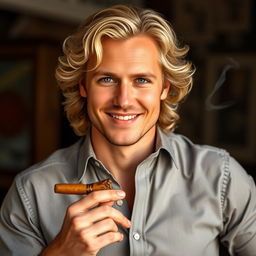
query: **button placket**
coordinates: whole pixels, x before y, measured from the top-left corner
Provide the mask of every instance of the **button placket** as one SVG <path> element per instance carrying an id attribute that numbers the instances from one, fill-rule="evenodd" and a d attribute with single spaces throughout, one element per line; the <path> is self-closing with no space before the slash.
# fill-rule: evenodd
<path id="1" fill-rule="evenodd" d="M 148 165 L 149 164 L 145 161 L 137 167 L 137 170 L 135 176 L 135 184 L 136 188 L 137 188 L 135 197 L 133 210 L 131 219 L 132 225 L 130 229 L 130 256 L 143 255 L 145 255 L 146 251 L 146 245 L 144 239 L 144 233 L 145 227 L 144 229 L 145 221 L 145 213 L 147 205 L 146 204 L 147 200 L 145 200 L 148 192 L 147 187 L 148 174 L 147 170 L 149 169 Z"/>

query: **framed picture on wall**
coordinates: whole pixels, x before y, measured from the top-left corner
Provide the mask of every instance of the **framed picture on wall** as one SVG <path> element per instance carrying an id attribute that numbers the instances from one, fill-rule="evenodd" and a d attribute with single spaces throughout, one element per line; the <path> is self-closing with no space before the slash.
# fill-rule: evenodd
<path id="1" fill-rule="evenodd" d="M 53 45 L 40 43 L 41 44 L 5 44 L 0 46 L 0 181 L 0 186 L 9 186 L 6 180 L 10 179 L 18 172 L 26 168 L 30 165 L 43 159 L 59 146 L 59 95 L 54 76 L 54 71 L 56 64 L 58 53 L 57 47 Z"/>
<path id="2" fill-rule="evenodd" d="M 207 68 L 206 95 L 205 93 L 207 111 L 205 111 L 204 120 L 204 142 L 225 148 L 235 157 L 239 160 L 248 163 L 256 163 L 256 103 L 255 99 L 256 95 L 256 58 L 255 54 L 221 54 L 208 56 Z"/>

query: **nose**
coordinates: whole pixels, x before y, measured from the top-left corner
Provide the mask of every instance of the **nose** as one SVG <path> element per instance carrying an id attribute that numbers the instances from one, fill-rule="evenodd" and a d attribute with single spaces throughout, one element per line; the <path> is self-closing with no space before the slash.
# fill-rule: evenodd
<path id="1" fill-rule="evenodd" d="M 127 81 L 122 81 L 118 87 L 116 89 L 114 100 L 114 104 L 116 107 L 120 107 L 124 109 L 127 109 L 132 103 L 132 97 L 133 99 L 132 90 L 132 85 Z"/>

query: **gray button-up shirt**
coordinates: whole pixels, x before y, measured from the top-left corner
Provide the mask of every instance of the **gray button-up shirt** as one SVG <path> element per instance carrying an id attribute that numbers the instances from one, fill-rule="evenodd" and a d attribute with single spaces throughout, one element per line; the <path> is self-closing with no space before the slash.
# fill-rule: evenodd
<path id="1" fill-rule="evenodd" d="M 135 179 L 136 187 L 136 194 L 132 213 L 130 213 L 126 201 L 117 201 L 113 206 L 131 219 L 132 225 L 129 230 L 120 227 L 120 231 L 124 233 L 124 240 L 101 249 L 98 255 L 111 256 L 141 256 L 145 255 L 164 256 L 218 256 L 220 241 L 228 248 L 231 255 L 251 256 L 256 255 L 256 193 L 254 181 L 226 151 L 212 147 L 195 145 L 186 138 L 172 133 L 167 135 L 158 130 L 155 151 L 137 167 Z M 113 179 L 114 189 L 120 189 L 120 185 L 116 181 L 111 174 L 95 156 L 88 136 L 68 148 L 57 151 L 45 161 L 34 166 L 17 176 L 5 199 L 1 209 L 0 224 L 0 255 L 36 255 L 53 240 L 61 228 L 67 207 L 82 197 L 77 195 L 66 195 L 54 194 L 54 183 L 90 183 L 109 178 Z"/>

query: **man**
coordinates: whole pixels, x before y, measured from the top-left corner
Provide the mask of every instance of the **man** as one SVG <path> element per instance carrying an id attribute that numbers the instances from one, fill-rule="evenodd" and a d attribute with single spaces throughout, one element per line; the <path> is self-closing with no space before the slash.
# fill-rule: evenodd
<path id="1" fill-rule="evenodd" d="M 240 165 L 223 150 L 211 147 L 195 145 L 184 137 L 173 133 L 178 116 L 175 110 L 178 104 L 191 89 L 193 70 L 191 64 L 183 58 L 188 51 L 187 47 L 179 47 L 173 31 L 162 17 L 150 10 L 140 10 L 123 6 L 115 6 L 92 15 L 78 31 L 64 42 L 64 56 L 60 58 L 56 76 L 65 97 L 65 109 L 72 128 L 83 138 L 73 146 L 56 152 L 45 161 L 18 175 L 3 204 L 1 211 L 1 230 L 0 251 L 1 255 L 100 255 L 154 255 L 158 256 L 171 255 L 219 255 L 219 241 L 227 247 L 231 255 L 256 256 L 256 194 L 254 182 L 245 172 Z M 91 183 L 110 178 L 115 189 L 93 192 L 86 196 L 54 194 L 53 189 L 55 183 Z"/>

